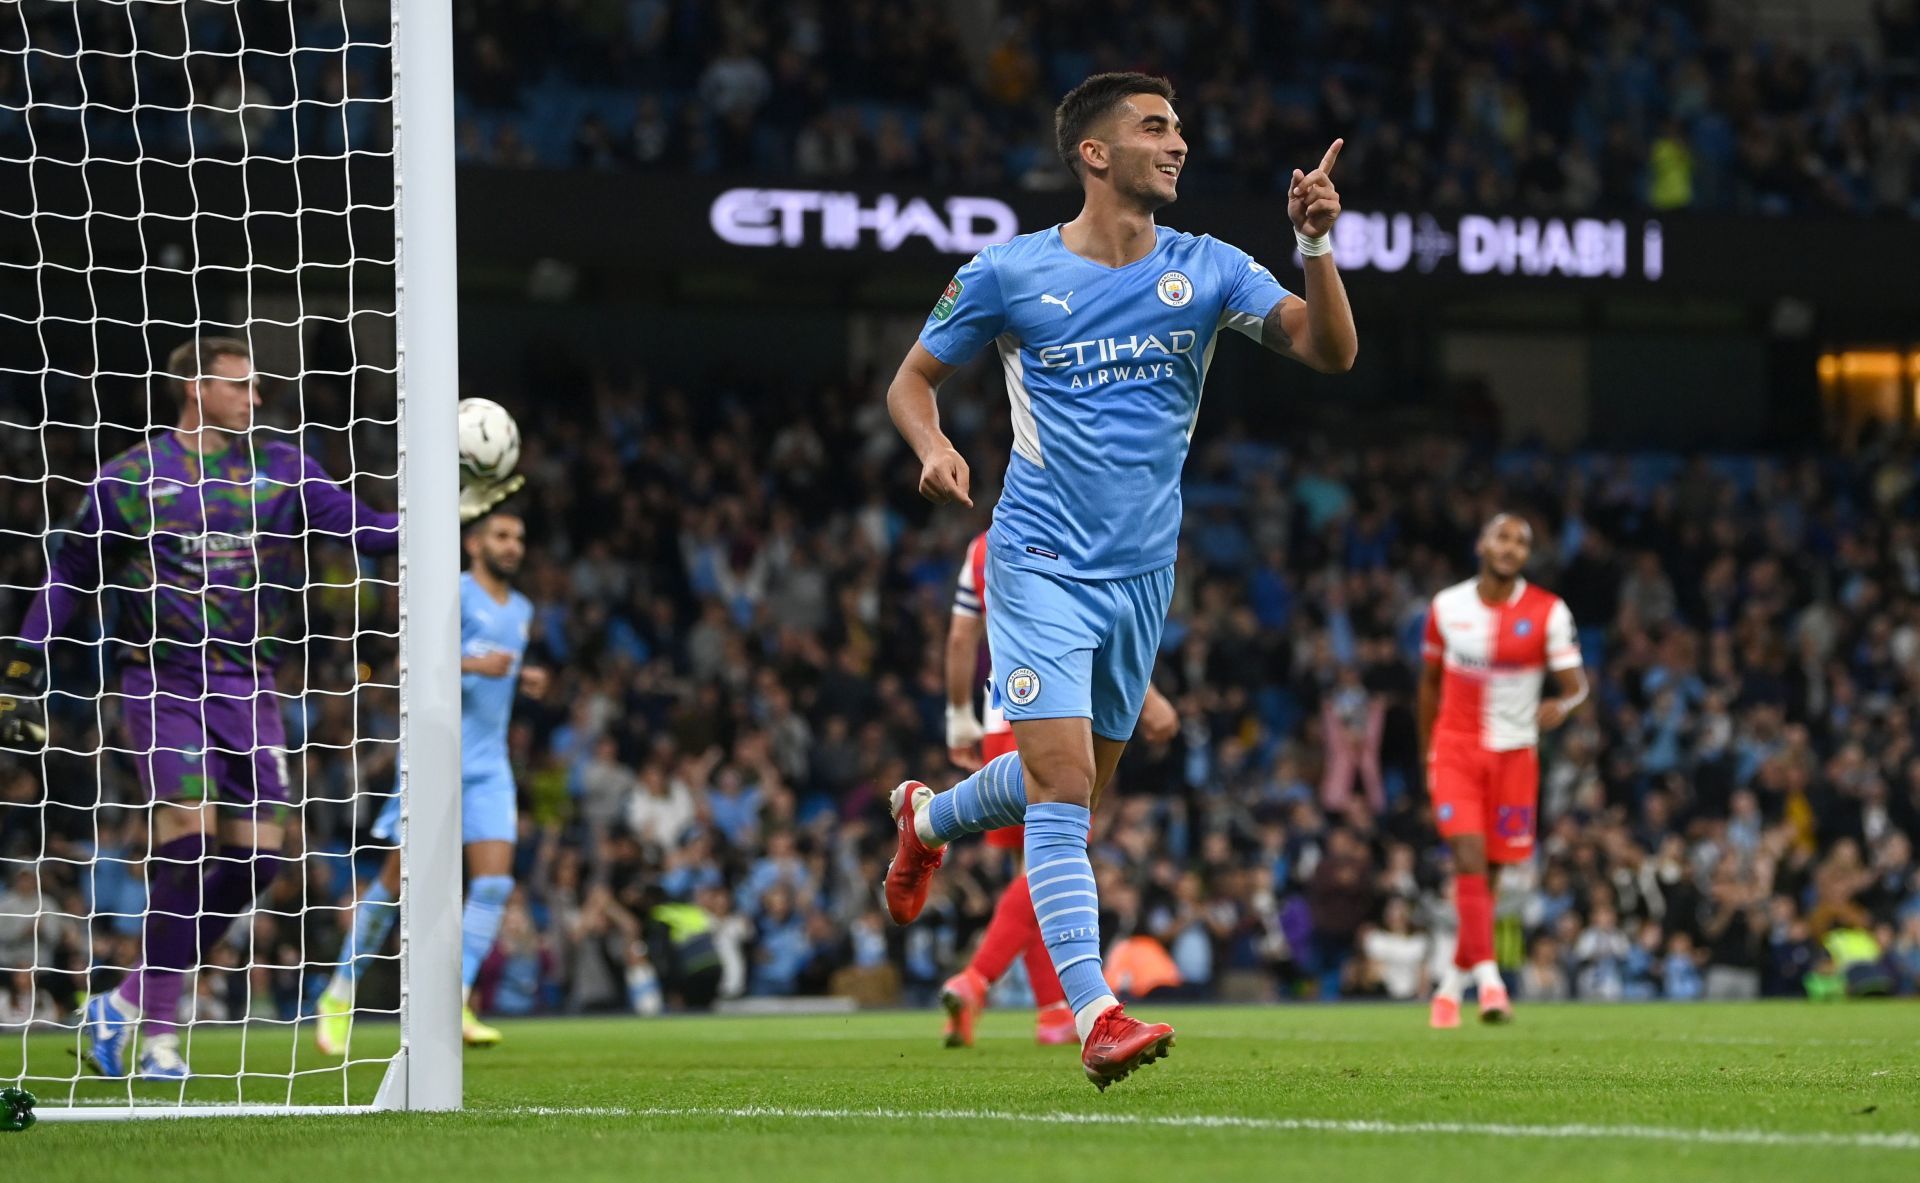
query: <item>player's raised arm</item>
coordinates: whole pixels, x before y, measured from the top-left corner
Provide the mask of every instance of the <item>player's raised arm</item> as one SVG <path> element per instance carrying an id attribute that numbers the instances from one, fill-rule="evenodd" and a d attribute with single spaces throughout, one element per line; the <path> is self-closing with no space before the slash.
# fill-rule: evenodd
<path id="1" fill-rule="evenodd" d="M 1266 346 L 1326 374 L 1350 371 L 1358 355 L 1358 338 L 1352 310 L 1331 252 L 1331 229 L 1341 210 L 1340 199 L 1330 174 L 1345 141 L 1336 139 L 1316 168 L 1309 173 L 1293 172 L 1288 195 L 1288 215 L 1294 226 L 1305 273 L 1305 299 L 1289 295 L 1274 305 L 1266 316 L 1261 339 Z"/>
<path id="2" fill-rule="evenodd" d="M 957 501 L 971 508 L 970 471 L 966 462 L 940 428 L 935 391 L 957 368 L 941 361 L 917 340 L 909 351 L 887 392 L 888 408 L 895 425 L 921 462 L 921 472 L 918 487 L 921 495 L 936 504 Z"/>

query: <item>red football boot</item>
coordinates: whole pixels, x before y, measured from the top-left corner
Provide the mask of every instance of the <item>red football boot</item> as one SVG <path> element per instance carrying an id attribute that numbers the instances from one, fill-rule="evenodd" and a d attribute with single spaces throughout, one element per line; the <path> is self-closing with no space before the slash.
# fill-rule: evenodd
<path id="1" fill-rule="evenodd" d="M 1036 1043 L 1045 1046 L 1078 1044 L 1078 1036 L 1071 1010 L 1062 1002 L 1042 1009 L 1038 1012 L 1036 1019 L 1035 1037 Z"/>
<path id="2" fill-rule="evenodd" d="M 1513 1011 L 1508 992 L 1503 985 L 1486 985 L 1479 988 L 1478 995 L 1480 1021 L 1485 1024 L 1494 1025 L 1512 1022 Z"/>
<path id="3" fill-rule="evenodd" d="M 1127 1016 L 1122 1006 L 1116 1004 L 1098 1016 L 1083 1047 L 1082 1062 L 1086 1077 L 1102 1092 L 1111 1084 L 1124 1078 L 1137 1068 L 1168 1055 L 1175 1041 L 1175 1030 L 1167 1024 L 1146 1024 Z"/>
<path id="4" fill-rule="evenodd" d="M 975 1020 L 986 1004 L 986 983 L 970 967 L 953 976 L 943 985 L 940 1000 L 947 1013 L 947 1022 L 945 1032 L 945 1046 L 949 1048 L 973 1047 Z"/>
<path id="5" fill-rule="evenodd" d="M 909 780 L 900 784 L 890 795 L 890 810 L 897 826 L 898 842 L 896 855 L 889 865 L 885 876 L 885 895 L 889 914 L 896 924 L 905 925 L 917 918 L 925 904 L 932 874 L 943 862 L 944 847 L 938 850 L 929 849 L 918 836 L 914 822 L 918 810 L 924 808 L 934 795 L 932 790 L 921 782 Z"/>

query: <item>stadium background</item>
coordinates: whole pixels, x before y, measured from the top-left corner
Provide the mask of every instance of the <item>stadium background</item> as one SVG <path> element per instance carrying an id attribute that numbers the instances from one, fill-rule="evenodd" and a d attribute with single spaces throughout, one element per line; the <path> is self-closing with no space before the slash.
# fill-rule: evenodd
<path id="1" fill-rule="evenodd" d="M 1039 227 L 1073 212 L 1047 144 L 1049 100 L 1092 68 L 1160 69 L 1178 84 L 1196 160 L 1165 223 L 1230 238 L 1291 275 L 1276 177 L 1343 134 L 1341 253 L 1364 337 L 1360 366 L 1337 383 L 1234 347 L 1220 351 L 1189 467 L 1180 587 L 1157 677 L 1186 719 L 1177 742 L 1131 752 L 1096 826 L 1106 939 L 1158 941 L 1189 996 L 1248 1000 L 1404 993 L 1449 951 L 1446 865 L 1421 810 L 1409 701 L 1424 598 L 1469 569 L 1473 529 L 1494 508 L 1522 508 L 1539 532 L 1531 576 L 1569 599 L 1598 692 L 1546 750 L 1540 867 L 1500 896 L 1501 951 L 1522 999 L 1914 991 L 1920 978 L 1920 774 L 1910 689 L 1920 666 L 1920 542 L 1912 427 L 1920 412 L 1917 58 L 1920 22 L 1911 3 L 1129 4 L 623 2 L 463 6 L 459 61 L 463 386 L 521 417 L 537 649 L 559 676 L 546 700 L 520 704 L 513 735 L 523 794 L 520 891 L 482 986 L 491 1013 L 653 1008 L 670 938 L 646 913 L 648 887 L 699 903 L 721 938 L 728 994 L 924 1001 L 984 925 L 1003 867 L 971 848 L 938 881 L 928 923 L 890 929 L 873 895 L 890 839 L 881 794 L 906 774 L 943 778 L 938 659 L 958 556 L 986 518 L 923 506 L 879 395 L 892 364 L 981 226 Z M 195 258 L 299 248 L 343 265 L 250 297 L 339 317 L 303 339 L 257 334 L 264 370 L 306 375 L 270 393 L 268 413 L 375 500 L 392 501 L 390 348 L 352 277 L 376 276 L 383 180 L 352 160 L 279 166 L 257 156 L 191 196 L 203 209 L 247 177 L 245 218 L 85 244 L 95 258 Z M 307 877 L 272 889 L 283 908 L 346 896 L 352 849 L 392 778 L 392 652 L 312 641 L 304 707 Z M 32 862 L 63 917 L 141 911 L 132 811 L 93 814 L 93 771 L 0 769 L 1 914 L 34 913 Z M 8 529 L 45 529 L 115 442 L 81 413 L 83 388 L 4 373 L 6 419 L 51 427 L 8 456 L 5 488 Z M 4 175 L 12 210 L 111 198 L 159 171 L 107 163 L 132 129 L 91 128 L 87 165 L 17 118 L 0 142 L 44 159 Z M 89 965 L 129 962 L 138 922 L 41 923 L 42 972 L 5 974 L 0 1015 L 59 1013 Z M 244 293 L 205 269 L 188 279 L 42 275 L 35 306 L 88 312 L 169 295 L 217 321 Z M 7 356 L 149 365 L 175 338 L 140 323 L 23 327 L 9 306 Z M 386 131 L 344 102 L 338 124 L 180 118 L 201 146 L 382 148 Z M 976 366 L 942 400 L 988 489 L 1010 438 L 997 374 Z M 325 972 L 277 969 L 202 975 L 200 1014 L 308 1006 Z M 339 913 L 319 908 L 293 926 L 262 914 L 256 936 L 289 968 L 332 956 Z M 382 61 L 346 49 L 287 67 L 344 94 L 383 95 Z M 376 587 L 316 604 L 308 629 L 394 611 Z M 146 419 L 143 385 L 95 383 L 101 422 Z M 6 88 L 77 86 L 54 61 L 8 61 Z M 0 585 L 32 586 L 37 550 L 8 547 Z M 0 967 L 28 965 L 35 932 L 0 928 Z M 106 761 L 108 802 L 136 799 L 130 767 Z M 278 193 L 338 214 L 263 219 Z M 207 10 L 196 47 L 241 33 Z M 73 699 L 68 720 L 112 726 Z"/>

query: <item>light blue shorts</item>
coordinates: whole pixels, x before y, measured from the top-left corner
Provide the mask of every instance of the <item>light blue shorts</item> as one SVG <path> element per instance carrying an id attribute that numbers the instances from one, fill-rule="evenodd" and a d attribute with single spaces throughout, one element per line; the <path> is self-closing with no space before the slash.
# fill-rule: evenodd
<path id="1" fill-rule="evenodd" d="M 483 841 L 515 842 L 517 838 L 516 791 L 510 772 L 502 771 L 464 778 L 462 790 L 462 843 L 467 844 Z M 401 798 L 397 793 L 386 801 L 371 830 L 371 836 L 378 841 L 393 843 L 399 840 Z"/>
<path id="2" fill-rule="evenodd" d="M 1071 717 L 1089 717 L 1094 735 L 1117 740 L 1130 739 L 1145 701 L 1174 585 L 1173 566 L 1118 580 L 1080 580 L 1008 564 L 990 547 L 987 564 L 989 646 L 1000 700 L 1009 721 Z"/>

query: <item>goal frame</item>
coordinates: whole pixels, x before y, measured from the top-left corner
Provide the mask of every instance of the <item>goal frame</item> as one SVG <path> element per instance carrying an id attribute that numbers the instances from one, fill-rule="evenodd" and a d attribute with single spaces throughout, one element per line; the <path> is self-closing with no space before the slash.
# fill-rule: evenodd
<path id="1" fill-rule="evenodd" d="M 390 0 L 395 224 L 395 344 L 399 428 L 400 750 L 406 773 L 401 783 L 400 1044 L 370 1105 L 160 1104 L 49 1106 L 35 1112 L 41 1121 L 91 1121 L 160 1118 L 337 1115 L 397 1110 L 444 1111 L 462 1108 L 463 1076 L 460 1012 L 461 850 L 458 558 L 446 540 L 457 523 L 458 457 L 452 434 L 458 399 L 457 301 L 451 0 Z"/>

